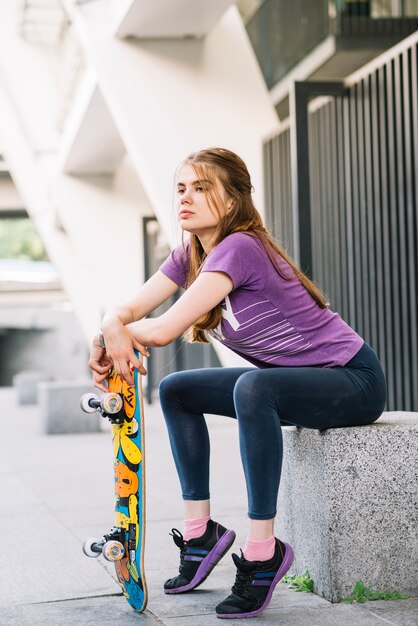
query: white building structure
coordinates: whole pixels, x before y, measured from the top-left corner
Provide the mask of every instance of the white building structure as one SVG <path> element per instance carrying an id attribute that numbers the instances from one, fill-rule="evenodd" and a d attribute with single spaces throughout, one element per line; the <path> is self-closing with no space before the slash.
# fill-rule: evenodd
<path id="1" fill-rule="evenodd" d="M 28 0 L 22 3 L 0 0 L 0 146 L 28 213 L 34 221 L 80 321 L 86 343 L 97 330 L 104 311 L 130 297 L 144 279 L 144 247 L 142 217 L 155 216 L 170 248 L 178 244 L 180 237 L 173 206 L 173 176 L 176 165 L 191 151 L 214 145 L 230 148 L 242 156 L 252 173 L 256 205 L 263 213 L 262 140 L 278 130 L 279 122 L 239 12 L 233 0 L 61 0 Z M 223 364 L 238 363 L 234 354 L 220 353 Z M 241 9 L 251 10 L 251 2 L 243 2 Z"/>

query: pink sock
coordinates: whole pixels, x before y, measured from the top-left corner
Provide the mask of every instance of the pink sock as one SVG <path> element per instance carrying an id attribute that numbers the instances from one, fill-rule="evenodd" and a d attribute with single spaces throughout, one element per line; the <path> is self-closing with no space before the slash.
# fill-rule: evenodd
<path id="1" fill-rule="evenodd" d="M 184 533 L 183 531 L 184 540 L 187 541 L 193 538 L 197 538 L 203 535 L 206 529 L 207 523 L 211 518 L 211 516 L 207 516 L 202 518 L 192 519 L 188 519 L 184 520 Z"/>
<path id="2" fill-rule="evenodd" d="M 275 550 L 275 535 L 266 540 L 260 541 L 255 541 L 247 539 L 245 547 L 243 552 L 245 560 L 254 561 L 265 561 L 270 559 L 273 557 Z"/>

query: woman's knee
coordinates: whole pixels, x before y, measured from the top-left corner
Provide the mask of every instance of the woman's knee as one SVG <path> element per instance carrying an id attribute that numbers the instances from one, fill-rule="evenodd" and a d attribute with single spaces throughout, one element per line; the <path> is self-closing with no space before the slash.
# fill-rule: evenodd
<path id="1" fill-rule="evenodd" d="M 161 403 L 168 402 L 183 402 L 187 400 L 187 405 L 191 399 L 196 400 L 197 395 L 205 384 L 209 370 L 204 369 L 186 370 L 172 373 L 163 378 L 159 385 L 159 395 Z"/>
<path id="2" fill-rule="evenodd" d="M 254 371 L 249 371 L 241 375 L 237 381 L 234 388 L 234 403 L 242 408 L 258 407 L 261 403 L 265 404 L 270 402 L 273 400 L 274 390 L 269 384 L 266 384 L 266 370 L 254 369 Z"/>
<path id="3" fill-rule="evenodd" d="M 172 401 L 178 398 L 182 386 L 181 381 L 181 376 L 182 372 L 176 372 L 166 376 L 160 381 L 159 388 L 159 396 L 161 402 L 168 401 Z"/>

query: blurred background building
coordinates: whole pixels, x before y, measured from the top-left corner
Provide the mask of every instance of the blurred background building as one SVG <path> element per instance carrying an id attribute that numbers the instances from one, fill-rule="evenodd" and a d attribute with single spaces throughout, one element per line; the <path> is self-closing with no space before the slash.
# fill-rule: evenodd
<path id="1" fill-rule="evenodd" d="M 181 239 L 173 208 L 173 175 L 176 164 L 193 150 L 212 145 L 226 146 L 242 156 L 252 173 L 255 202 L 275 236 L 328 295 L 332 306 L 375 348 L 387 372 L 389 387 L 388 409 L 418 410 L 418 226 L 417 207 L 418 131 L 418 78 L 417 74 L 418 0 L 211 0 L 0 0 L 0 385 L 7 385 L 20 369 L 42 370 L 49 376 L 72 379 L 85 375 L 89 342 L 106 310 L 130 297 Z M 161 378 L 174 369 L 240 362 L 220 346 L 185 345 L 180 342 L 154 352 L 149 362 L 148 397 Z"/>

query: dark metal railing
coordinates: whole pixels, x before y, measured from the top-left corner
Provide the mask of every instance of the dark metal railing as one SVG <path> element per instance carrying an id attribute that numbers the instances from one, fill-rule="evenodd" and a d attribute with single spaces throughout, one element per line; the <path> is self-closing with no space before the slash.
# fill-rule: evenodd
<path id="1" fill-rule="evenodd" d="M 407 19 L 388 17 L 381 17 L 377 18 L 361 16 L 342 15 L 338 15 L 336 19 L 330 21 L 330 25 L 329 34 L 350 37 L 365 37 L 396 36 L 400 38 L 405 37 L 412 33 L 418 26 L 418 18 L 411 17 Z"/>
<path id="2" fill-rule="evenodd" d="M 305 184 L 309 186 L 310 234 L 312 250 L 310 273 L 314 279 L 329 296 L 332 306 L 378 352 L 388 378 L 388 410 L 418 410 L 418 89 L 418 35 L 414 35 L 345 83 L 346 95 L 328 98 L 326 103 L 317 100 L 310 104 L 309 121 L 309 174 Z M 289 168 L 292 163 L 290 149 L 277 159 L 277 146 L 290 131 L 286 128 L 280 136 L 269 141 L 264 151 L 266 161 L 267 217 L 276 229 L 276 237 L 281 238 L 280 225 L 284 218 L 272 217 L 280 205 L 275 196 L 275 185 L 279 184 L 284 174 L 278 171 L 284 161 Z M 285 236 L 297 240 L 298 234 L 294 230 Z M 289 204 L 285 211 L 290 212 L 294 197 L 289 197 Z M 304 210 L 300 203 L 292 212 Z M 293 178 L 300 172 L 292 170 Z"/>
<path id="3" fill-rule="evenodd" d="M 290 255 L 294 256 L 293 226 L 292 203 L 292 182 L 290 156 L 290 127 L 287 123 L 278 135 L 263 145 L 264 157 L 264 182 L 266 217 L 266 225 L 277 241 Z"/>

